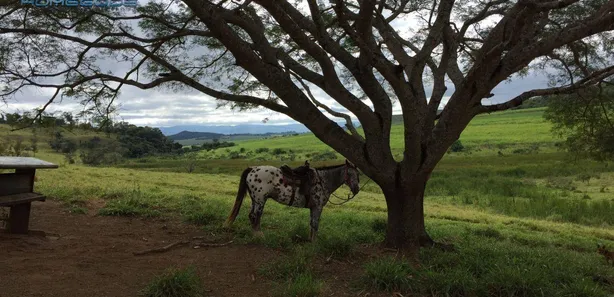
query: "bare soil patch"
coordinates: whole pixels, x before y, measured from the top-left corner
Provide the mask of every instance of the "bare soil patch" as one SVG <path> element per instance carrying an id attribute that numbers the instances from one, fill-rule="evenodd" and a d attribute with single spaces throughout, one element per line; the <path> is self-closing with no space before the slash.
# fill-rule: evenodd
<path id="1" fill-rule="evenodd" d="M 240 245 L 231 244 L 223 247 L 201 247 L 195 250 L 191 244 L 177 247 L 165 252 L 136 256 L 132 253 L 159 247 L 198 236 L 205 238 L 209 236 L 195 226 L 175 221 L 117 217 L 95 216 L 96 203 L 90 205 L 90 215 L 70 214 L 64 207 L 53 200 L 41 203 L 33 203 L 30 225 L 32 230 L 44 231 L 48 236 L 32 235 L 23 236 L 0 234 L 0 297 L 32 296 L 56 296 L 61 297 L 80 296 L 138 296 L 139 291 L 156 276 L 172 266 L 183 267 L 194 264 L 211 296 L 269 296 L 270 283 L 257 275 L 257 268 L 264 262 L 276 257 L 277 251 L 258 246 Z"/>
<path id="2" fill-rule="evenodd" d="M 264 246 L 231 244 L 219 247 L 206 247 L 194 248 L 193 244 L 179 245 L 161 253 L 138 255 L 133 253 L 166 246 L 173 243 L 188 240 L 196 242 L 215 238 L 215 242 L 224 243 L 232 238 L 223 239 L 206 233 L 197 226 L 170 219 L 152 219 L 97 216 L 97 210 L 105 204 L 99 200 L 88 203 L 89 214 L 73 214 L 58 202 L 50 200 L 32 204 L 30 227 L 34 234 L 26 235 L 11 235 L 0 232 L 0 297 L 34 296 L 59 297 L 138 296 L 139 292 L 157 275 L 172 267 L 182 267 L 194 265 L 202 279 L 209 296 L 271 296 L 275 284 L 257 273 L 258 268 L 264 263 L 280 256 L 282 252 Z M 323 296 L 378 296 L 372 292 L 359 293 L 351 289 L 351 282 L 359 275 L 359 264 L 348 261 L 317 259 L 320 275 L 326 285 Z M 46 236 L 37 235 L 35 231 L 44 231 Z"/>

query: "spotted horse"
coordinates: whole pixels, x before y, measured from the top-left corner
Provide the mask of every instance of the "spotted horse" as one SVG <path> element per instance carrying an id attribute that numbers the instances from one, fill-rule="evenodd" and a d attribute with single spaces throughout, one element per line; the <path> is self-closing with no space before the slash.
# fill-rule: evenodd
<path id="1" fill-rule="evenodd" d="M 254 234 L 258 236 L 263 236 L 260 226 L 260 222 L 267 199 L 271 198 L 279 203 L 293 207 L 310 209 L 310 242 L 315 240 L 321 214 L 332 193 L 345 183 L 355 196 L 359 191 L 359 172 L 353 164 L 346 160 L 344 164 L 324 167 L 308 167 L 314 177 L 305 193 L 309 198 L 298 190 L 298 186 L 290 176 L 284 174 L 281 168 L 268 165 L 248 167 L 242 173 L 236 198 L 232 211 L 224 225 L 229 227 L 235 220 L 238 214 L 244 198 L 248 191 L 252 202 L 249 217 Z"/>

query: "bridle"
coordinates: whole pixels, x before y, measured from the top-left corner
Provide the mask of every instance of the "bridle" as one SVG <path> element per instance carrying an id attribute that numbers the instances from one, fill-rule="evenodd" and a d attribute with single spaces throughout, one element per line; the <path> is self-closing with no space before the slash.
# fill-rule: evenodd
<path id="1" fill-rule="evenodd" d="M 339 203 L 335 203 L 329 200 L 329 204 L 330 203 L 334 205 L 341 205 L 348 202 L 354 198 L 371 180 L 372 179 L 368 178 L 367 182 L 364 183 L 355 194 L 349 193 L 347 197 L 348 198 L 342 198 L 338 196 L 333 193 L 330 194 L 333 196 L 343 201 Z M 358 170 L 354 165 L 349 164 L 345 164 L 344 175 L 344 180 L 345 184 L 350 184 L 349 180 L 348 167 L 352 167 L 353 169 Z"/>

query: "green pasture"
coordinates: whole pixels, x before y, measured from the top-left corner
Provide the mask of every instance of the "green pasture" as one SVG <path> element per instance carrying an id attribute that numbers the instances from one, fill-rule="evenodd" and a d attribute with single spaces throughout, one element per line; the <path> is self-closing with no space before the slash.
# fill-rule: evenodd
<path id="1" fill-rule="evenodd" d="M 237 220 L 228 230 L 221 227 L 235 200 L 240 173 L 245 167 L 260 164 L 301 164 L 306 154 L 319 154 L 329 149 L 310 134 L 276 139 L 240 141 L 236 150 L 244 149 L 243 154 L 265 147 L 271 149 L 248 158 L 232 159 L 208 159 L 203 156 L 133 160 L 115 167 L 89 167 L 78 164 L 63 164 L 58 170 L 41 170 L 35 188 L 55 200 L 63 202 L 70 211 L 79 214 L 87 211 L 87 200 L 98 200 L 104 203 L 99 215 L 153 218 L 175 216 L 224 238 L 233 237 L 236 244 L 256 244 L 284 251 L 284 257 L 259 268 L 259 273 L 275 283 L 274 293 L 279 296 L 329 296 L 333 277 L 321 264 L 329 259 L 354 263 L 355 272 L 348 286 L 352 294 L 369 291 L 399 292 L 405 296 L 612 296 L 614 292 L 614 267 L 595 251 L 599 242 L 614 248 L 614 170 L 611 164 L 576 159 L 557 148 L 549 126 L 541 119 L 542 109 L 529 109 L 478 116 L 460 137 L 466 151 L 448 153 L 437 167 L 427 187 L 425 202 L 426 227 L 436 241 L 453 244 L 457 251 L 447 252 L 436 249 L 421 249 L 419 267 L 391 258 L 363 254 L 364 245 L 375 246 L 382 241 L 386 225 L 386 206 L 380 189 L 372 183 L 366 186 L 355 199 L 341 206 L 327 205 L 322 216 L 318 240 L 313 243 L 303 243 L 309 232 L 309 210 L 285 207 L 271 200 L 266 204 L 262 221 L 265 238 L 252 237 L 248 216 L 251 200 L 247 197 Z M 401 150 L 402 126 L 393 126 L 393 146 Z M 42 151 L 37 157 L 62 164 L 63 156 Z M 311 162 L 316 166 L 343 162 L 339 158 Z M 294 161 L 280 159 L 290 155 L 290 150 L 297 155 Z M 348 193 L 347 187 L 342 187 L 336 194 L 343 197 Z M 192 162 L 195 167 L 191 174 L 184 169 Z M 275 147 L 286 151 L 277 155 L 271 153 Z M 227 147 L 216 153 L 228 155 Z"/>
<path id="2" fill-rule="evenodd" d="M 460 140 L 465 148 L 467 153 L 496 154 L 500 152 L 504 154 L 521 153 L 528 150 L 551 151 L 555 150 L 556 139 L 550 131 L 551 125 L 542 118 L 544 108 L 535 108 L 500 112 L 492 115 L 478 115 L 461 135 Z M 233 152 L 237 152 L 242 158 L 254 160 L 285 160 L 290 153 L 297 159 L 313 159 L 312 155 L 327 151 L 334 152 L 310 132 L 298 136 L 267 139 L 237 140 L 237 146 L 215 151 L 203 151 L 199 153 L 200 157 L 209 159 L 226 158 Z M 403 140 L 404 129 L 402 125 L 396 124 L 391 127 L 391 147 L 396 158 L 400 159 L 404 147 Z M 284 154 L 272 154 L 275 149 L 284 150 Z M 268 152 L 257 152 L 264 148 L 268 149 Z M 335 154 L 337 158 L 341 158 L 340 154 Z M 364 133 L 359 128 L 359 133 Z"/>

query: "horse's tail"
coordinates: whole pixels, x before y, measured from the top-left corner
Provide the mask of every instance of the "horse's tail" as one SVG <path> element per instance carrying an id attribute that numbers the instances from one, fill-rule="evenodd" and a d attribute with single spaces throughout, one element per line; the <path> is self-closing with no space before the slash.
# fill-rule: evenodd
<path id="1" fill-rule="evenodd" d="M 225 222 L 225 226 L 228 226 L 233 223 L 239 213 L 242 203 L 248 189 L 247 182 L 247 176 L 252 169 L 248 167 L 243 172 L 240 179 L 239 187 L 234 205 L 230 215 Z"/>

